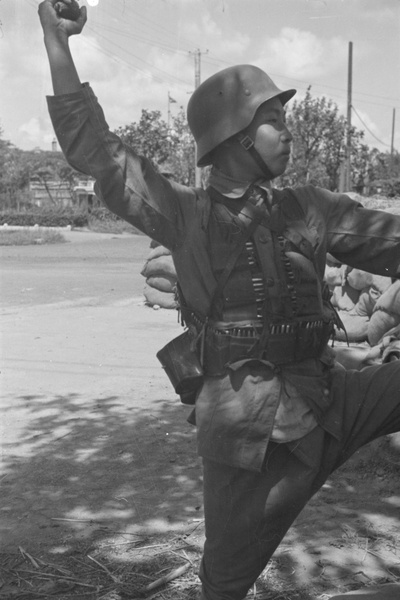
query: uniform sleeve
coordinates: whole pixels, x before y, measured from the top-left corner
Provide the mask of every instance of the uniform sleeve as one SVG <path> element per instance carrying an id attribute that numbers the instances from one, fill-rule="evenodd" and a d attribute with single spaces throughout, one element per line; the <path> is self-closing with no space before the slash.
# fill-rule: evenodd
<path id="1" fill-rule="evenodd" d="M 314 211 L 317 215 L 315 218 L 326 239 L 326 250 L 341 262 L 350 266 L 376 274 L 400 278 L 400 216 L 383 211 L 367 209 L 344 194 L 338 194 L 317 188 L 310 187 L 308 191 L 308 208 Z M 302 192 L 302 202 L 306 202 L 306 194 Z"/>
<path id="2" fill-rule="evenodd" d="M 137 155 L 133 149 L 126 146 L 119 137 L 110 131 L 101 108 L 89 84 L 83 84 L 80 91 L 71 94 L 47 97 L 47 102 L 52 123 L 61 148 L 69 164 L 75 169 L 95 179 L 95 191 L 110 210 L 171 250 L 180 243 L 185 233 L 184 223 L 191 215 L 196 199 L 196 191 L 172 182 L 156 172 L 149 161 Z"/>

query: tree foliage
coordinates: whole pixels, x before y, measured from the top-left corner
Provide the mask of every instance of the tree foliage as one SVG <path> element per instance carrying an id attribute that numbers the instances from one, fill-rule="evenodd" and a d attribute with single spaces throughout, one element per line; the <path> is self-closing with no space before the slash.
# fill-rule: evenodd
<path id="1" fill-rule="evenodd" d="M 118 128 L 115 132 L 127 145 L 132 147 L 140 155 L 149 159 L 157 170 L 170 176 L 177 182 L 187 185 L 194 185 L 194 177 L 195 145 L 186 120 L 185 112 L 181 109 L 176 116 L 172 117 L 171 127 L 162 119 L 160 111 L 150 111 L 143 109 L 139 122 L 134 122 L 124 127 Z"/>
<path id="2" fill-rule="evenodd" d="M 3 133 L 0 127 L 0 202 L 2 208 L 15 208 L 19 209 L 30 201 L 28 190 L 30 181 L 35 180 L 41 182 L 47 190 L 51 204 L 57 205 L 46 182 L 53 180 L 67 182 L 71 190 L 78 179 L 78 173 L 69 166 L 61 152 L 49 152 L 40 150 L 24 151 L 17 148 L 8 141 L 3 139 Z"/>
<path id="3" fill-rule="evenodd" d="M 287 124 L 293 136 L 292 158 L 285 173 L 275 182 L 279 186 L 297 186 L 309 183 L 337 191 L 342 177 L 347 123 L 337 106 L 331 99 L 313 96 L 309 87 L 304 97 L 294 102 L 287 112 Z M 185 185 L 195 185 L 195 144 L 187 124 L 185 112 L 182 107 L 168 125 L 162 118 L 161 112 L 142 109 L 140 120 L 115 130 L 125 144 L 134 148 L 137 153 L 148 158 L 158 170 Z M 0 202 L 3 207 L 20 208 L 24 202 L 29 203 L 28 184 L 33 178 L 39 181 L 46 187 L 48 180 L 67 182 L 71 190 L 81 176 L 68 165 L 61 152 L 31 151 L 21 151 L 4 138 L 3 131 L 0 126 Z M 400 156 L 397 151 L 391 155 L 370 147 L 364 143 L 363 132 L 353 127 L 351 131 L 351 178 L 353 190 L 365 195 L 380 193 L 390 196 L 400 196 Z M 208 169 L 203 169 L 202 184 L 207 182 Z M 57 203 L 52 197 L 48 186 L 49 203 Z"/>
<path id="4" fill-rule="evenodd" d="M 281 179 L 282 185 L 302 185 L 311 183 L 333 190 L 338 190 L 343 162 L 347 123 L 345 117 L 340 115 L 338 107 L 331 99 L 313 97 L 309 86 L 303 99 L 294 102 L 287 115 L 287 125 L 293 136 L 293 142 L 292 159 L 285 174 Z M 368 158 L 362 150 L 362 144 L 363 132 L 357 130 L 353 127 L 351 131 L 352 145 L 352 167 L 356 166 L 357 174 L 362 173 L 368 168 Z"/>
<path id="5" fill-rule="evenodd" d="M 57 181 L 67 183 L 71 192 L 80 177 L 76 171 L 69 166 L 61 152 L 29 151 L 24 153 L 23 159 L 30 181 L 35 180 L 40 182 L 46 189 L 51 204 L 56 205 L 57 201 L 53 197 L 48 182 L 53 181 Z"/>
<path id="6" fill-rule="evenodd" d="M 3 132 L 0 127 L 0 196 L 3 205 L 8 206 L 18 205 L 20 195 L 27 182 L 27 175 L 21 160 L 21 151 L 19 150 L 8 141 L 3 139 Z"/>
<path id="7" fill-rule="evenodd" d="M 123 140 L 125 144 L 132 147 L 139 155 L 144 156 L 151 160 L 156 165 L 165 162 L 168 156 L 169 133 L 167 124 L 162 120 L 160 111 L 149 111 L 143 108 L 139 123 L 132 123 L 123 127 L 118 128 L 115 132 Z"/>

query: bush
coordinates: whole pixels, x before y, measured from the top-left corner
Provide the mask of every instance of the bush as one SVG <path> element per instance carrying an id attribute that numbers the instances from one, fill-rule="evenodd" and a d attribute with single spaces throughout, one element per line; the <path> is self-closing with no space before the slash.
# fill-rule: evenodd
<path id="1" fill-rule="evenodd" d="M 61 233 L 53 230 L 39 229 L 34 230 L 0 231 L 0 246 L 14 246 L 44 244 L 55 244 L 64 243 L 67 241 Z"/>
<path id="2" fill-rule="evenodd" d="M 47 208 L 45 209 L 34 207 L 24 212 L 10 211 L 0 211 L 0 225 L 31 226 L 38 225 L 42 227 L 65 227 L 69 225 L 72 227 L 88 227 L 88 218 L 86 213 L 68 208 L 60 209 L 55 209 Z"/>
<path id="3" fill-rule="evenodd" d="M 116 215 L 106 208 L 102 206 L 91 209 L 89 213 L 89 219 L 99 221 L 124 221 Z"/>
<path id="4" fill-rule="evenodd" d="M 139 230 L 104 207 L 95 207 L 89 213 L 88 218 L 89 228 L 93 231 L 100 232 L 121 234 L 125 232 L 137 234 L 142 234 Z"/>
<path id="5" fill-rule="evenodd" d="M 84 211 L 71 208 L 43 208 L 32 206 L 23 211 L 9 210 L 0 211 L 0 225 L 19 226 L 31 227 L 35 225 L 42 227 L 65 227 L 69 225 L 73 228 L 90 228 L 92 231 L 114 233 L 118 234 L 126 232 L 140 234 L 140 231 L 105 208 L 101 207 L 94 208 L 88 213 Z"/>

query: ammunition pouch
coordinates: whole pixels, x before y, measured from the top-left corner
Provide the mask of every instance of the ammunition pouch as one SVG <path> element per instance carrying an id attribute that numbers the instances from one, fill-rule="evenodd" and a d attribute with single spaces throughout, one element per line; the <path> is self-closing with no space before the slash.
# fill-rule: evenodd
<path id="1" fill-rule="evenodd" d="M 322 290 L 314 260 L 314 250 L 306 235 L 300 235 L 299 247 L 292 241 L 291 253 L 307 261 L 305 270 L 312 270 L 313 294 L 308 291 L 308 297 L 315 296 L 318 301 L 316 306 L 309 307 L 308 317 L 291 317 L 298 314 L 296 303 L 296 288 L 293 283 L 294 277 L 293 266 L 283 245 L 285 241 L 283 234 L 285 219 L 277 220 L 274 231 L 280 251 L 280 268 L 284 271 L 289 292 L 290 310 L 280 311 L 267 311 L 267 313 L 287 315 L 288 321 L 270 323 L 259 320 L 249 321 L 247 315 L 244 321 L 232 322 L 212 321 L 212 315 L 223 315 L 223 311 L 216 308 L 219 303 L 224 302 L 224 292 L 239 258 L 246 249 L 246 245 L 266 215 L 261 195 L 251 185 L 246 192 L 241 213 L 245 211 L 250 223 L 239 227 L 241 234 L 232 252 L 224 258 L 223 270 L 217 280 L 206 315 L 198 315 L 187 305 L 178 282 L 177 287 L 182 324 L 189 329 L 167 344 L 157 355 L 181 401 L 186 404 L 194 404 L 203 380 L 203 375 L 212 376 L 224 375 L 228 366 L 241 360 L 262 360 L 278 366 L 313 358 L 319 358 L 329 340 L 334 335 L 334 311 L 327 317 L 322 317 Z M 302 209 L 295 197 L 288 207 L 298 222 L 306 219 Z M 210 196 L 215 200 L 224 203 L 227 199 L 209 187 Z M 267 270 L 264 264 L 262 275 L 266 276 Z"/>
<path id="2" fill-rule="evenodd" d="M 263 360 L 278 366 L 321 356 L 323 350 L 333 333 L 333 323 L 318 320 L 311 320 L 270 326 L 266 333 L 260 329 L 248 327 L 240 327 L 229 330 L 214 329 L 209 326 L 205 334 L 203 365 L 204 371 L 207 375 L 218 375 L 224 373 L 229 364 L 239 361 L 253 359 Z"/>
<path id="3" fill-rule="evenodd" d="M 196 348 L 196 337 L 191 330 L 187 330 L 164 346 L 156 355 L 172 384 L 176 393 L 180 396 L 182 403 L 191 405 L 195 404 L 196 395 L 203 382 L 203 369 Z"/>
<path id="4" fill-rule="evenodd" d="M 217 327 L 200 319 L 193 313 L 185 312 L 186 325 L 190 324 L 189 329 L 166 345 L 156 354 L 182 403 L 193 405 L 204 380 L 204 375 L 213 376 L 223 375 L 230 364 L 243 360 L 262 360 L 278 366 L 321 356 L 324 348 L 333 334 L 333 323 L 324 321 L 320 319 L 294 322 L 289 324 L 278 324 L 270 326 L 267 332 L 256 325 L 251 326 L 222 328 L 220 322 Z"/>

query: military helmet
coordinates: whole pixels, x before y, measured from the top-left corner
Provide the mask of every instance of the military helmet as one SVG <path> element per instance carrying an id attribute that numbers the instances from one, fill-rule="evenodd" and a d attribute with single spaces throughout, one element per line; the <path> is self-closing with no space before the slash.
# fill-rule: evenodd
<path id="1" fill-rule="evenodd" d="M 246 128 L 251 122 L 261 104 L 278 96 L 284 104 L 290 100 L 297 91 L 293 89 L 281 91 L 263 70 L 253 65 L 239 65 L 224 69 L 204 81 L 194 92 L 188 104 L 187 115 L 188 123 L 197 144 L 197 166 L 205 166 L 211 163 L 211 151 L 224 141 Z"/>

